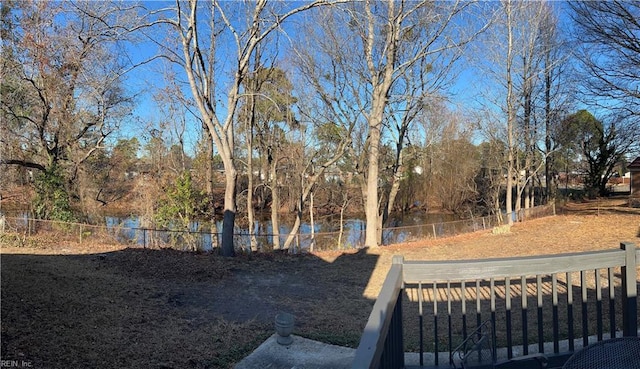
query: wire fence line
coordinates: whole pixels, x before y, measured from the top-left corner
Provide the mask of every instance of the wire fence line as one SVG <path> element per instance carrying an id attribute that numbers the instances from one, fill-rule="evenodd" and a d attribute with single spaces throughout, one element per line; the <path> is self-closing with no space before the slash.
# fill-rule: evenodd
<path id="1" fill-rule="evenodd" d="M 188 231 L 170 230 L 136 227 L 128 227 L 120 224 L 112 225 L 97 225 L 34 219 L 27 216 L 21 217 L 0 216 L 0 241 L 12 240 L 21 245 L 37 245 L 44 237 L 60 242 L 119 244 L 147 248 L 173 248 L 186 251 L 217 251 L 221 238 L 221 234 L 202 231 Z M 507 223 L 508 218 L 505 214 L 471 218 L 463 220 L 384 228 L 382 232 L 382 244 L 387 245 L 447 237 L 500 227 Z M 295 253 L 311 251 L 340 250 L 362 248 L 365 243 L 365 227 L 352 227 L 347 230 L 330 232 L 296 233 L 290 251 Z M 250 235 L 246 229 L 234 234 L 234 244 L 237 250 L 250 251 L 252 243 L 260 251 L 274 251 L 274 239 L 278 239 L 280 246 L 284 244 L 289 234 L 258 234 Z M 512 212 L 512 219 L 517 222 L 555 215 L 555 204 L 549 204 Z"/>

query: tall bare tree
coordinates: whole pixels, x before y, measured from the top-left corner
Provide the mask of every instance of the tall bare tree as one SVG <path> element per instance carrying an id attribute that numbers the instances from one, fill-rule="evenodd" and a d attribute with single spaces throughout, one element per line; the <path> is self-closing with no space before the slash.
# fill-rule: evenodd
<path id="1" fill-rule="evenodd" d="M 545 121 L 550 127 L 552 115 L 558 113 L 551 110 L 552 106 L 551 93 L 554 87 L 552 77 L 559 69 L 564 59 L 551 59 L 554 46 L 552 36 L 548 33 L 553 31 L 553 8 L 546 2 L 520 2 L 505 0 L 500 3 L 496 24 L 488 34 L 485 45 L 489 63 L 484 58 L 480 61 L 482 73 L 490 79 L 486 85 L 492 86 L 483 92 L 484 98 L 488 103 L 488 113 L 484 131 L 491 142 L 503 141 L 505 150 L 503 163 L 506 189 L 504 208 L 510 224 L 514 221 L 513 211 L 521 208 L 524 195 L 524 207 L 533 206 L 533 181 L 544 165 L 544 157 L 539 154 L 550 155 L 551 149 L 539 151 L 536 144 L 544 138 L 539 134 L 545 131 L 546 127 L 540 127 L 538 122 Z"/>
<path id="2" fill-rule="evenodd" d="M 572 18 L 576 27 L 575 38 L 579 43 L 576 54 L 580 62 L 584 96 L 583 101 L 595 111 L 609 111 L 609 116 L 601 117 L 607 129 L 614 130 L 617 140 L 631 138 L 631 146 L 623 142 L 619 147 L 627 147 L 625 155 L 637 155 L 640 151 L 637 137 L 640 113 L 640 4 L 633 1 L 614 0 L 605 2 L 575 2 L 569 3 L 574 12 Z"/>
<path id="3" fill-rule="evenodd" d="M 238 106 L 243 97 L 242 84 L 250 72 L 250 61 L 257 47 L 266 41 L 269 35 L 281 28 L 285 20 L 296 14 L 321 5 L 331 4 L 331 1 L 321 0 L 314 1 L 295 7 L 285 2 L 269 5 L 266 0 L 258 0 L 252 4 L 220 1 L 202 2 L 196 0 L 176 1 L 174 18 L 165 20 L 178 33 L 180 44 L 180 51 L 167 50 L 167 56 L 183 67 L 188 78 L 190 89 L 204 123 L 222 160 L 225 172 L 225 190 L 223 228 L 221 249 L 224 256 L 235 256 L 233 240 L 234 227 L 236 215 L 237 170 L 235 136 Z M 222 103 L 222 97 L 218 94 L 223 94 L 227 101 Z"/>
<path id="4" fill-rule="evenodd" d="M 577 84 L 570 82 L 567 69 L 570 53 L 565 38 L 560 31 L 558 16 L 550 12 L 540 27 L 540 52 L 542 56 L 542 94 L 541 113 L 544 124 L 544 145 L 541 151 L 544 158 L 545 196 L 546 201 L 552 201 L 556 196 L 558 184 L 556 179 L 558 170 L 556 162 L 557 154 L 560 144 L 558 129 L 565 113 L 566 107 L 573 90 L 572 86 Z"/>
<path id="5" fill-rule="evenodd" d="M 322 25 L 322 39 L 317 39 L 312 43 L 316 49 L 315 57 L 329 56 L 327 69 L 307 69 L 309 73 L 321 72 L 322 85 L 319 94 L 329 110 L 336 111 L 341 126 L 353 125 L 353 133 L 362 133 L 361 137 L 354 137 L 353 148 L 361 148 L 359 152 L 353 151 L 350 156 L 354 159 L 353 171 L 362 175 L 363 194 L 365 198 L 366 229 L 365 246 L 375 247 L 381 243 L 382 221 L 393 199 L 379 192 L 381 149 L 389 127 L 397 128 L 396 137 L 396 148 L 401 148 L 405 143 L 405 135 L 412 118 L 424 102 L 424 97 L 438 90 L 449 77 L 450 66 L 454 64 L 464 44 L 485 27 L 475 21 L 470 28 L 452 28 L 464 22 L 455 22 L 474 4 L 469 2 L 389 1 L 355 2 L 347 4 L 338 11 L 321 14 L 315 23 Z M 401 173 L 402 153 L 398 149 L 394 166 L 396 173 Z M 341 107 L 341 101 L 347 101 L 351 107 Z M 401 119 L 399 112 L 409 112 Z M 403 85 L 409 80 L 416 85 Z M 397 104 L 402 98 L 405 103 Z"/>
<path id="6" fill-rule="evenodd" d="M 568 3 L 573 10 L 571 15 L 576 27 L 574 34 L 581 47 L 576 50 L 586 76 L 585 91 L 591 96 L 590 103 L 598 105 L 603 104 L 610 109 L 616 109 L 619 116 L 640 116 L 640 101 L 640 3 L 633 1 L 612 0 L 614 1 L 581 1 Z"/>
<path id="7" fill-rule="evenodd" d="M 271 220 L 273 232 L 273 248 L 280 249 L 280 238 L 279 234 L 280 190 L 283 182 L 280 171 L 284 161 L 291 158 L 287 151 L 292 133 L 298 128 L 299 124 L 292 110 L 295 99 L 292 95 L 293 86 L 282 69 L 275 67 L 262 67 L 260 61 L 256 60 L 256 64 L 251 75 L 245 80 L 247 98 L 242 107 L 241 118 L 245 121 L 244 134 L 248 152 L 253 154 L 254 150 L 258 153 L 260 184 L 261 189 L 268 189 L 271 201 Z M 253 217 L 252 213 L 253 201 L 249 202 L 252 197 L 253 189 L 253 164 L 252 155 L 247 154 L 247 173 L 249 184 L 247 191 L 248 207 L 247 211 L 250 219 Z M 265 191 L 260 191 L 263 202 L 266 196 Z"/>

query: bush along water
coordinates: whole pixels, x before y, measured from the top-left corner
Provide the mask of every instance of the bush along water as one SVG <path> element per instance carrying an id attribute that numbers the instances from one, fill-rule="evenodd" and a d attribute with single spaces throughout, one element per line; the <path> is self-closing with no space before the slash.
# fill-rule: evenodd
<path id="1" fill-rule="evenodd" d="M 35 216 L 39 219 L 46 219 L 67 222 L 75 222 L 76 218 L 72 210 L 69 197 L 69 193 L 65 185 L 66 181 L 62 172 L 57 165 L 52 165 L 34 179 L 36 193 L 33 202 Z"/>
<path id="2" fill-rule="evenodd" d="M 195 251 L 199 249 L 197 236 L 189 232 L 194 220 L 197 215 L 198 204 L 202 201 L 203 196 L 194 189 L 191 176 L 189 172 L 185 170 L 176 180 L 172 187 L 166 191 L 166 197 L 160 200 L 160 204 L 154 217 L 154 221 L 158 226 L 163 228 L 187 232 L 170 232 L 169 239 L 170 246 L 177 249 Z"/>

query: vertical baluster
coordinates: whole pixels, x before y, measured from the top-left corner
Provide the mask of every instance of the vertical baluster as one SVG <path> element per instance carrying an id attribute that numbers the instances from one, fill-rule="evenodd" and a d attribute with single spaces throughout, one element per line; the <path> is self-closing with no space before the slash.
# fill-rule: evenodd
<path id="1" fill-rule="evenodd" d="M 492 357 L 495 358 L 497 357 L 497 353 L 496 330 L 496 300 L 495 285 L 495 281 L 493 277 L 490 280 L 490 301 L 492 332 L 492 341 L 493 343 L 492 348 L 493 352 Z"/>
<path id="2" fill-rule="evenodd" d="M 506 319 L 506 325 L 507 345 L 507 349 L 508 357 L 510 360 L 513 356 L 513 350 L 512 346 L 513 344 L 512 339 L 511 302 L 511 292 L 510 277 L 505 277 L 505 297 Z"/>
<path id="3" fill-rule="evenodd" d="M 544 346 L 545 338 L 544 340 L 543 319 L 543 295 L 542 276 L 537 274 L 536 279 L 536 283 L 537 305 L 537 316 L 538 346 L 538 352 L 543 354 L 544 350 Z"/>
<path id="4" fill-rule="evenodd" d="M 434 326 L 434 354 L 435 354 L 434 358 L 434 362 L 436 366 L 439 364 L 439 350 L 438 327 L 438 307 L 437 309 L 438 301 L 437 284 L 435 281 L 433 284 L 433 304 Z"/>
<path id="5" fill-rule="evenodd" d="M 597 332 L 598 341 L 602 341 L 603 337 L 603 322 L 602 301 L 601 278 L 598 268 L 593 272 L 595 272 L 595 282 L 596 298 Z"/>
<path id="6" fill-rule="evenodd" d="M 559 353 L 559 327 L 558 304 L 558 296 L 557 279 L 557 275 L 555 272 L 552 276 L 552 294 L 553 316 L 553 337 L 554 353 Z"/>
<path id="7" fill-rule="evenodd" d="M 527 281 L 526 276 L 521 276 L 521 290 L 522 324 L 522 329 L 523 351 L 523 355 L 529 355 L 528 346 L 528 316 L 527 307 L 528 309 L 527 302 L 528 304 L 527 297 L 528 293 L 527 288 Z"/>
<path id="8" fill-rule="evenodd" d="M 614 269 L 610 267 L 608 270 L 608 279 L 609 301 L 609 316 L 610 330 L 611 338 L 615 338 L 616 333 L 615 312 L 615 282 Z"/>
<path id="9" fill-rule="evenodd" d="M 580 271 L 581 285 L 582 310 L 582 326 L 583 346 L 588 346 L 588 327 L 587 304 L 588 299 L 587 290 L 586 271 Z"/>
<path id="10" fill-rule="evenodd" d="M 480 327 L 481 323 L 481 297 L 480 284 L 480 280 L 476 280 L 476 328 Z"/>
<path id="11" fill-rule="evenodd" d="M 420 356 L 419 360 L 420 362 L 420 366 L 424 366 L 423 359 L 424 352 L 423 329 L 423 297 L 422 284 L 420 281 L 418 284 L 418 291 L 419 313 L 419 338 Z"/>
<path id="12" fill-rule="evenodd" d="M 461 301 L 462 317 L 462 321 L 463 339 L 467 339 L 467 326 L 466 305 L 466 295 L 465 291 L 466 287 L 465 281 L 461 281 Z"/>
<path id="13" fill-rule="evenodd" d="M 450 281 L 447 281 L 447 297 L 448 329 L 448 348 L 450 360 L 449 361 L 450 366 L 453 362 L 452 357 L 453 346 L 452 327 L 452 308 L 451 285 Z"/>
<path id="14" fill-rule="evenodd" d="M 567 285 L 567 315 L 568 335 L 569 351 L 574 352 L 574 325 L 573 302 L 573 290 L 572 275 L 571 271 L 566 273 Z"/>
<path id="15" fill-rule="evenodd" d="M 637 301 L 636 270 L 638 263 L 636 259 L 636 253 L 634 243 L 621 243 L 620 246 L 625 254 L 625 264 L 621 267 L 622 289 L 622 314 L 623 336 L 638 336 L 638 314 Z"/>

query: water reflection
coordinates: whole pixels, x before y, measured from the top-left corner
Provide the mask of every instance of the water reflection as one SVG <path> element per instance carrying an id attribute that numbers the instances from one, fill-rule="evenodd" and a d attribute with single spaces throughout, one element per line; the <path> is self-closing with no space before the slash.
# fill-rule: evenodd
<path id="1" fill-rule="evenodd" d="M 117 231 L 119 240 L 143 246 L 152 246 L 162 243 L 173 243 L 180 242 L 193 244 L 190 248 L 210 251 L 219 241 L 219 234 L 212 234 L 210 222 L 198 221 L 191 223 L 190 232 L 155 230 L 143 227 L 140 218 L 133 216 L 128 217 L 106 216 L 105 221 L 108 228 Z M 299 250 L 306 250 L 312 247 L 316 250 L 329 249 L 349 249 L 364 246 L 366 223 L 364 219 L 356 218 L 344 219 L 341 233 L 339 216 L 325 216 L 313 224 L 313 231 L 310 223 L 302 223 L 294 240 L 293 247 Z M 434 237 L 444 233 L 444 222 L 455 220 L 455 216 L 450 214 L 436 214 L 414 213 L 403 216 L 397 216 L 389 219 L 388 225 L 383 231 L 383 244 L 406 242 L 419 238 Z M 256 220 L 253 226 L 254 238 L 259 249 L 273 249 L 273 236 L 278 235 L 280 246 L 284 245 L 289 236 L 294 218 L 283 218 L 277 232 L 273 229 L 271 221 L 264 219 Z M 248 227 L 236 224 L 234 235 L 236 247 L 242 249 L 249 249 L 251 242 Z M 218 221 L 215 228 L 220 232 L 222 228 L 222 221 Z"/>
<path id="2" fill-rule="evenodd" d="M 119 242 L 144 247 L 170 247 L 187 250 L 211 250 L 219 244 L 223 221 L 217 221 L 214 228 L 209 222 L 195 221 L 191 223 L 189 232 L 181 231 L 153 229 L 149 221 L 137 216 L 104 215 L 93 219 L 92 224 L 102 224 L 93 228 L 96 232 L 100 227 Z M 341 221 L 339 215 L 321 216 L 313 225 L 307 222 L 301 224 L 298 233 L 294 236 L 292 247 L 296 250 L 329 250 L 358 248 L 364 246 L 366 222 L 363 218 L 353 217 Z M 394 216 L 389 219 L 382 235 L 382 244 L 389 244 L 405 242 L 420 239 L 444 236 L 452 223 L 445 223 L 455 220 L 455 216 L 448 214 L 409 213 L 402 216 Z M 255 221 L 253 225 L 253 244 L 260 250 L 272 250 L 274 246 L 273 238 L 277 235 L 280 247 L 284 246 L 295 219 L 291 217 L 281 217 L 278 230 L 274 230 L 268 216 Z M 252 242 L 248 227 L 241 219 L 236 225 L 234 233 L 234 243 L 238 249 L 250 250 Z M 28 212 L 23 211 L 5 215 L 13 217 L 18 227 L 26 227 L 31 220 Z M 43 224 L 47 221 L 35 221 Z"/>

